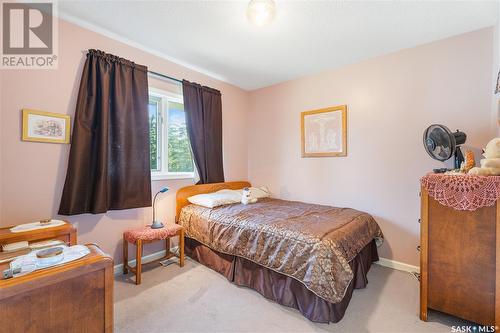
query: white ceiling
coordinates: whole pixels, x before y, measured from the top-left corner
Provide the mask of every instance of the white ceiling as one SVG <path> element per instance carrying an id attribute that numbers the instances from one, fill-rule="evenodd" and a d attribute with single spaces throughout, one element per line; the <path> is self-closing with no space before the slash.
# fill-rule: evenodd
<path id="1" fill-rule="evenodd" d="M 271 25 L 263 27 L 252 26 L 244 16 L 248 1 L 59 1 L 59 9 L 62 17 L 85 26 L 119 36 L 184 65 L 228 82 L 247 90 L 252 90 L 320 71 L 335 68 L 365 59 L 489 26 L 495 25 L 498 13 L 497 1 L 388 1 L 384 2 L 366 1 L 277 1 L 277 17 Z"/>

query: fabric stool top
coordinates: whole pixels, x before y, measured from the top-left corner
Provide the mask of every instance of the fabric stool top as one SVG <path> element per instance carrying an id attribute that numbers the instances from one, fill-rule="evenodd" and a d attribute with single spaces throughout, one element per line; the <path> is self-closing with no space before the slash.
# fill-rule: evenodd
<path id="1" fill-rule="evenodd" d="M 177 224 L 166 224 L 163 228 L 155 229 L 151 229 L 151 226 L 146 226 L 137 229 L 127 230 L 124 233 L 124 238 L 130 243 L 135 243 L 139 240 L 145 241 L 162 240 L 175 236 L 183 227 Z"/>

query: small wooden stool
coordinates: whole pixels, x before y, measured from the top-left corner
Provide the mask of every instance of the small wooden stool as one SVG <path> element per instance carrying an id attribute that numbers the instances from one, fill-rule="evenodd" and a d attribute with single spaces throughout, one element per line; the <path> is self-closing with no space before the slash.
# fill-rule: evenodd
<path id="1" fill-rule="evenodd" d="M 184 267 L 184 231 L 183 227 L 177 224 L 166 224 L 163 228 L 153 229 L 149 226 L 142 227 L 142 228 L 125 231 L 123 235 L 123 274 L 127 274 L 129 270 L 135 273 L 136 277 L 136 285 L 141 284 L 142 260 L 143 244 L 165 239 L 166 245 L 166 256 L 157 260 L 164 260 L 172 257 L 175 255 L 170 252 L 170 237 L 179 236 L 179 263 L 180 267 Z M 132 267 L 128 265 L 128 243 L 136 244 L 136 266 Z"/>

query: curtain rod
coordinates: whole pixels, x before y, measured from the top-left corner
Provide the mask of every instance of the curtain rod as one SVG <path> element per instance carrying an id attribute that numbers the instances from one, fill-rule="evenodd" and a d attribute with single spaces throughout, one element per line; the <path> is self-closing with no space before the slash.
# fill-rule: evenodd
<path id="1" fill-rule="evenodd" d="M 174 77 L 173 77 L 156 72 L 152 71 L 148 71 L 148 75 L 149 74 L 161 77 L 165 79 L 177 82 L 182 83 L 182 80 L 177 79 Z M 89 50 L 82 50 L 82 53 L 86 55 L 87 55 L 88 51 Z"/>
<path id="2" fill-rule="evenodd" d="M 182 80 L 177 79 L 160 73 L 152 71 L 148 71 L 148 75 L 149 74 L 160 77 L 170 80 L 175 81 L 179 83 L 182 83 Z"/>
<path id="3" fill-rule="evenodd" d="M 174 81 L 180 83 L 182 83 L 182 80 L 159 73 L 154 71 L 149 71 L 148 69 L 148 74 L 154 75 L 160 77 Z M 82 53 L 86 55 L 88 54 L 88 50 L 82 50 Z"/>

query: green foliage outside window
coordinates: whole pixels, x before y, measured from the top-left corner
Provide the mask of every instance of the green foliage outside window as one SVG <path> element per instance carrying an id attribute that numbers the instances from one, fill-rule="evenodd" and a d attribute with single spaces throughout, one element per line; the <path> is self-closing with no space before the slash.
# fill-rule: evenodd
<path id="1" fill-rule="evenodd" d="M 168 140 L 168 172 L 193 172 L 193 164 L 190 144 L 187 132 L 184 110 L 184 107 L 182 103 L 169 102 Z"/>
<path id="2" fill-rule="evenodd" d="M 189 141 L 187 138 L 187 131 L 186 127 L 176 126 L 169 126 L 168 131 L 168 172 L 193 172 L 193 163 L 191 154 L 191 150 Z"/>
<path id="3" fill-rule="evenodd" d="M 183 104 L 170 101 L 168 103 L 168 126 L 166 132 L 167 136 L 168 172 L 194 172 L 194 167 L 192 157 L 190 144 L 187 132 L 184 108 Z M 158 108 L 161 102 L 161 98 L 150 97 L 149 106 L 150 142 L 150 160 L 151 170 L 160 172 L 161 168 L 160 157 L 162 152 L 158 146 L 158 140 L 161 129 L 158 112 Z"/>
<path id="4" fill-rule="evenodd" d="M 157 103 L 150 101 L 148 107 L 149 111 L 150 137 L 150 166 L 151 170 L 158 170 L 158 149 L 157 145 L 158 141 L 158 124 L 157 107 Z"/>

